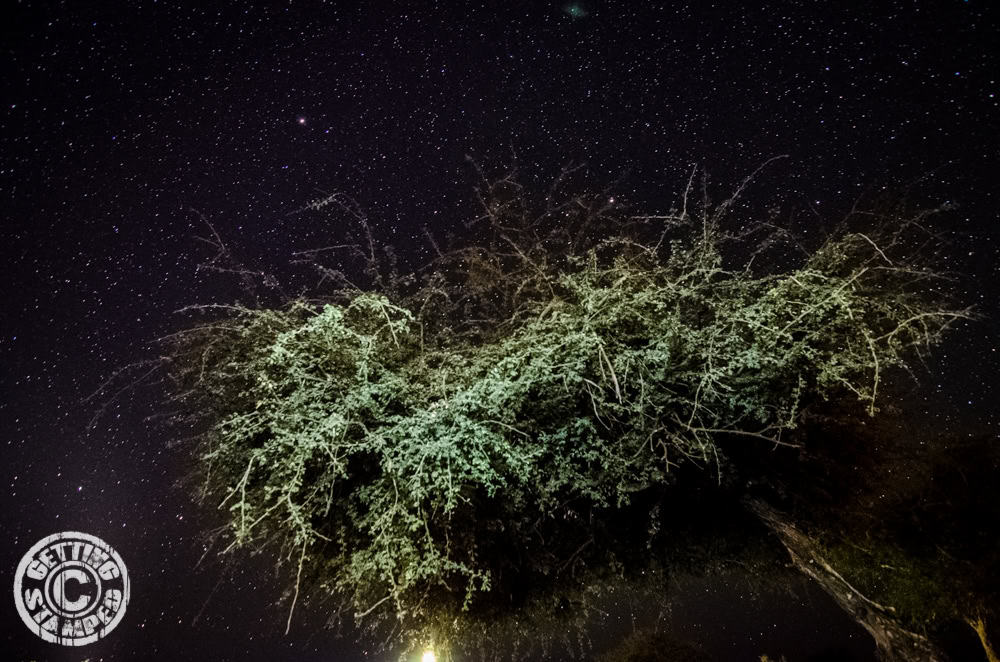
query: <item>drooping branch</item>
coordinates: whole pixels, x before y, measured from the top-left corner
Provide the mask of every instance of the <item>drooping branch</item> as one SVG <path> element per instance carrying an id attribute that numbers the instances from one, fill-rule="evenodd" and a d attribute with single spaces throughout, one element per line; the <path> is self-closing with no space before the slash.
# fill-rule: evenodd
<path id="1" fill-rule="evenodd" d="M 873 637 L 881 658 L 887 662 L 947 662 L 948 656 L 926 637 L 903 628 L 892 607 L 879 604 L 864 596 L 824 559 L 815 542 L 802 532 L 785 516 L 761 500 L 753 500 L 746 502 L 748 507 L 774 534 L 784 546 L 796 568 L 814 580 L 845 611 Z"/>

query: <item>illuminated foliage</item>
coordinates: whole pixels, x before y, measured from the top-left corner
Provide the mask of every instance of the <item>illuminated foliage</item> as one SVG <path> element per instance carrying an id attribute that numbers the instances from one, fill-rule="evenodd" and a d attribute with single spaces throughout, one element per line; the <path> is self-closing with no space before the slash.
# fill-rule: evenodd
<path id="1" fill-rule="evenodd" d="M 303 213 L 342 213 L 358 222 L 363 240 L 350 249 L 364 260 L 368 286 L 356 288 L 345 273 L 313 263 L 327 281 L 344 286 L 324 296 L 289 298 L 279 306 L 193 306 L 213 319 L 167 337 L 173 401 L 205 421 L 200 458 L 207 492 L 230 511 L 232 547 L 278 541 L 297 568 L 296 599 L 302 574 L 349 604 L 359 622 L 387 626 L 389 640 L 415 646 L 459 638 L 464 620 L 490 608 L 489 595 L 510 596 L 517 587 L 613 560 L 599 538 L 642 494 L 672 481 L 681 467 L 701 466 L 723 478 L 718 440 L 725 437 L 769 451 L 804 441 L 793 437 L 803 411 L 815 401 L 848 394 L 874 415 L 884 374 L 937 343 L 950 325 L 970 312 L 951 308 L 937 287 L 945 277 L 922 261 L 933 238 L 924 225 L 930 212 L 909 213 L 901 207 L 851 216 L 819 246 L 766 268 L 768 255 L 795 242 L 771 221 L 739 220 L 737 195 L 717 205 L 693 202 L 694 172 L 678 208 L 664 215 L 634 215 L 602 194 L 560 196 L 567 170 L 546 197 L 534 203 L 513 175 L 484 181 L 478 192 L 483 214 L 470 223 L 480 239 L 442 250 L 431 236 L 437 256 L 425 269 L 400 277 L 391 253 L 387 270 L 362 214 L 342 195 L 311 203 Z"/>

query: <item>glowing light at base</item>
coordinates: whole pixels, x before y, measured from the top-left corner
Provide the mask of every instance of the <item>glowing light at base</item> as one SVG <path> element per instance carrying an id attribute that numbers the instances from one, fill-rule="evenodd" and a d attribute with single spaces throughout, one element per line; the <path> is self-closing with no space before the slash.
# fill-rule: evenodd
<path id="1" fill-rule="evenodd" d="M 421 662 L 437 662 L 437 657 L 433 650 L 427 650 L 422 654 Z"/>

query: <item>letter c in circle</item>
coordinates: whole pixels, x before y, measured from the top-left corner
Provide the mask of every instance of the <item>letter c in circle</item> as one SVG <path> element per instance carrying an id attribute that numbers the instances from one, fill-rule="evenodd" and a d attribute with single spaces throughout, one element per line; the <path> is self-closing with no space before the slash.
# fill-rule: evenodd
<path id="1" fill-rule="evenodd" d="M 65 585 L 69 579 L 74 579 L 81 584 L 87 584 L 90 580 L 87 574 L 78 568 L 65 568 L 52 584 L 52 591 L 54 600 L 56 604 L 66 611 L 75 612 L 86 608 L 90 601 L 90 596 L 83 593 L 75 600 L 67 600 L 64 595 Z"/>

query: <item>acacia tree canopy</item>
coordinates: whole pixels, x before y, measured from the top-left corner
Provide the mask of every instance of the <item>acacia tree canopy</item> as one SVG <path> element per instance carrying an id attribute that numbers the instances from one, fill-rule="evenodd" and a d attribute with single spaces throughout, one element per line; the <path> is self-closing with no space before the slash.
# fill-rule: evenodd
<path id="1" fill-rule="evenodd" d="M 364 260 L 367 285 L 357 287 L 344 272 L 313 264 L 335 290 L 323 295 L 288 297 L 280 306 L 193 306 L 211 317 L 165 339 L 171 399 L 180 409 L 204 417 L 199 456 L 207 491 L 230 513 L 231 548 L 277 540 L 301 573 L 348 603 L 360 624 L 387 625 L 390 639 L 406 646 L 458 640 L 464 624 L 494 608 L 489 597 L 514 595 L 523 586 L 614 560 L 601 545 L 600 535 L 650 490 L 673 481 L 682 466 L 700 466 L 721 476 L 719 439 L 726 437 L 770 454 L 777 446 L 809 443 L 793 434 L 810 403 L 847 394 L 874 416 L 885 375 L 934 346 L 954 321 L 971 316 L 942 295 L 945 276 L 927 261 L 936 238 L 926 225 L 935 210 L 910 211 L 904 205 L 854 212 L 818 246 L 804 249 L 770 219 L 741 219 L 738 193 L 718 204 L 694 200 L 694 173 L 675 210 L 663 215 L 638 215 L 610 202 L 608 193 L 563 195 L 560 179 L 547 195 L 532 197 L 513 175 L 488 180 L 477 189 L 483 215 L 469 223 L 476 238 L 442 248 L 429 234 L 436 256 L 427 266 L 401 277 L 391 254 L 377 248 L 363 214 L 340 194 L 314 202 L 304 213 L 343 213 L 357 222 L 361 240 L 347 247 Z M 770 252 L 795 247 L 797 258 L 767 263 Z"/>

